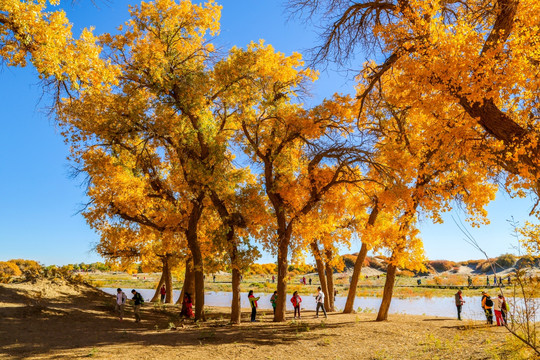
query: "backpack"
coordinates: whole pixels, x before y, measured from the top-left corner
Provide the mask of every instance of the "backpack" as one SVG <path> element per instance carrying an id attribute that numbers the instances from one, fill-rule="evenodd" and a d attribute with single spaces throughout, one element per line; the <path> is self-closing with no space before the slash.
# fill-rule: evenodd
<path id="1" fill-rule="evenodd" d="M 486 307 L 491 307 L 493 306 L 493 302 L 490 297 L 487 297 L 485 303 Z"/>

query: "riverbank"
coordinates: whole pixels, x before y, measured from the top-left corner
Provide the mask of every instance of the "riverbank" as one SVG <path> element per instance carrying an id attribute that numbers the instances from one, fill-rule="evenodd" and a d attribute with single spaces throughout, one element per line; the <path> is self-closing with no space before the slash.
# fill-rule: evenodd
<path id="1" fill-rule="evenodd" d="M 431 298 L 436 297 L 451 297 L 458 291 L 453 287 L 466 287 L 468 275 L 453 275 L 428 276 L 416 278 L 397 276 L 393 297 L 400 299 L 415 297 Z M 98 272 L 90 272 L 86 273 L 80 273 L 83 278 L 94 286 L 100 288 L 120 288 L 150 289 L 155 288 L 161 275 L 160 273 L 150 273 L 130 275 L 126 273 Z M 379 276 L 361 277 L 357 288 L 356 297 L 372 297 L 381 298 L 383 293 L 385 278 L 384 274 Z M 241 292 L 247 292 L 252 289 L 256 292 L 270 294 L 277 290 L 277 284 L 273 282 L 271 276 L 257 275 L 250 275 L 245 277 L 241 283 Z M 289 294 L 297 291 L 302 295 L 313 295 L 320 284 L 317 274 L 305 274 L 291 279 L 287 287 Z M 214 292 L 232 292 L 231 274 L 221 273 L 214 276 L 206 276 L 205 291 Z M 334 285 L 338 296 L 347 296 L 349 288 L 349 276 L 341 274 L 335 274 Z M 477 295 L 484 289 L 495 292 L 498 287 L 491 286 L 487 287 L 480 286 L 480 276 L 473 276 L 474 286 L 470 289 L 466 288 L 462 291 Z M 182 282 L 173 277 L 173 289 L 181 290 Z M 540 297 L 540 285 L 535 283 L 532 288 L 536 291 L 530 296 Z M 511 286 L 507 281 L 503 284 L 510 294 Z M 306 285 L 300 284 L 300 280 L 306 276 Z M 422 283 L 418 287 L 418 278 Z M 310 285 L 308 279 L 312 280 Z"/>
<path id="2" fill-rule="evenodd" d="M 335 313 L 329 314 L 328 319 L 316 319 L 313 312 L 304 312 L 302 321 L 290 321 L 283 323 L 273 323 L 269 312 L 259 314 L 259 323 L 244 322 L 249 318 L 249 309 L 244 309 L 241 326 L 228 325 L 228 308 L 208 308 L 207 313 L 208 321 L 204 323 L 179 322 L 177 307 L 149 304 L 145 303 L 142 310 L 142 324 L 133 323 L 130 305 L 126 310 L 127 319 L 120 321 L 113 312 L 113 297 L 86 285 L 74 285 L 60 281 L 39 280 L 36 284 L 29 283 L 0 285 L 0 359 L 70 359 L 91 357 L 97 359 L 125 358 L 148 359 L 162 358 L 171 359 L 234 359 L 238 358 L 287 359 L 325 358 L 350 359 L 432 359 L 437 358 L 492 359 L 519 359 L 513 342 L 508 342 L 506 329 L 472 321 L 460 322 L 450 318 L 426 316 L 391 315 L 388 322 L 373 322 L 373 314 L 346 315 Z"/>

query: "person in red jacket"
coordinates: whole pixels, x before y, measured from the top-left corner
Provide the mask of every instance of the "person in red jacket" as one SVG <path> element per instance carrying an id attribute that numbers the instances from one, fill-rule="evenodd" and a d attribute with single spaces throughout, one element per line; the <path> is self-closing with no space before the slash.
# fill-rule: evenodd
<path id="1" fill-rule="evenodd" d="M 166 288 L 164 284 L 163 284 L 160 290 L 161 298 L 161 302 L 164 303 L 165 303 L 166 292 Z"/>
<path id="2" fill-rule="evenodd" d="M 298 311 L 298 319 L 300 319 L 301 318 L 300 313 L 300 305 L 302 301 L 301 297 L 299 296 L 297 291 L 296 290 L 293 294 L 293 296 L 291 299 L 294 309 L 294 318 L 296 319 L 297 316 L 296 315 Z"/>

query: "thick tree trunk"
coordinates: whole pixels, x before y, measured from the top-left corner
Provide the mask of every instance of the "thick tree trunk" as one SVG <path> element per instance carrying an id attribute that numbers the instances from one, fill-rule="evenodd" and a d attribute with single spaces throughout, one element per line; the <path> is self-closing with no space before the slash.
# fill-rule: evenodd
<path id="1" fill-rule="evenodd" d="M 170 266 L 170 255 L 167 255 L 163 257 L 164 271 L 165 276 L 164 280 L 166 289 L 166 292 L 165 303 L 172 304 L 173 304 L 173 284 Z"/>
<path id="2" fill-rule="evenodd" d="M 194 278 L 193 263 L 191 257 L 186 260 L 184 281 L 181 293 L 179 298 L 176 304 L 182 304 L 182 313 L 185 313 L 185 308 L 184 310 L 183 303 L 184 295 L 186 292 L 190 294 L 193 303 L 195 303 L 195 283 Z"/>
<path id="3" fill-rule="evenodd" d="M 163 270 L 158 284 L 155 291 L 154 295 L 150 301 L 151 302 L 155 302 L 160 301 L 160 291 L 161 287 L 163 284 L 165 279 L 164 278 L 165 274 Z"/>
<path id="4" fill-rule="evenodd" d="M 363 264 L 367 255 L 368 248 L 365 241 L 363 241 L 360 251 L 358 254 L 354 267 L 350 285 L 346 302 L 343 313 L 352 313 L 353 311 L 354 301 L 356 297 L 356 294 L 359 278 Z M 366 227 L 373 226 L 375 222 L 379 212 L 378 204 L 376 200 L 371 212 Z"/>
<path id="5" fill-rule="evenodd" d="M 395 281 L 397 267 L 390 263 L 387 268 L 387 272 L 382 301 L 378 314 L 376 321 L 386 321 L 388 317 L 388 311 L 391 303 Z"/>
<path id="6" fill-rule="evenodd" d="M 333 277 L 333 269 L 330 263 L 332 256 L 332 251 L 328 249 L 325 250 L 326 256 L 325 262 L 326 278 L 328 294 L 328 304 L 327 311 L 334 312 L 335 310 L 334 284 Z"/>
<path id="7" fill-rule="evenodd" d="M 281 241 L 278 248 L 278 265 L 277 263 L 278 276 L 277 289 L 278 295 L 276 307 L 276 311 L 274 315 L 274 322 L 281 322 L 285 321 L 286 307 L 287 284 L 288 266 L 288 259 L 287 261 L 288 251 L 289 239 L 285 239 L 281 238 Z"/>
<path id="8" fill-rule="evenodd" d="M 321 255 L 316 240 L 310 244 L 314 258 L 315 258 L 317 270 L 321 286 L 321 290 L 325 295 L 324 303 L 325 309 L 329 309 L 329 296 L 325 274 L 325 270 Z"/>
<path id="9" fill-rule="evenodd" d="M 198 223 L 203 210 L 203 206 L 202 202 L 204 198 L 204 193 L 201 193 L 197 199 L 192 201 L 193 207 L 189 218 L 188 227 L 186 234 L 187 241 L 193 260 L 193 267 L 195 283 L 195 321 L 205 321 L 204 306 L 204 269 L 202 253 L 198 239 Z"/>
<path id="10" fill-rule="evenodd" d="M 239 269 L 233 265 L 232 272 L 232 287 L 233 297 L 231 307 L 231 323 L 236 324 L 240 324 L 241 320 L 240 283 L 241 274 Z"/>

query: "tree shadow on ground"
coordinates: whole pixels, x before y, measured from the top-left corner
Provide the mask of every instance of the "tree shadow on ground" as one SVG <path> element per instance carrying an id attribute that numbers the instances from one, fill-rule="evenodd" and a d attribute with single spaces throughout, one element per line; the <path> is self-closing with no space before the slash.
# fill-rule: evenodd
<path id="1" fill-rule="evenodd" d="M 355 321 L 332 322 L 328 323 L 314 318 L 282 323 L 272 323 L 270 314 L 261 318 L 261 322 L 249 323 L 249 312 L 242 313 L 242 325 L 228 325 L 229 313 L 212 312 L 207 314 L 208 321 L 204 323 L 195 323 L 191 321 L 180 322 L 178 307 L 149 304 L 145 303 L 141 312 L 143 321 L 139 324 L 133 321 L 132 307 L 128 305 L 125 312 L 126 318 L 121 322 L 114 310 L 114 298 L 90 287 L 83 287 L 78 295 L 64 296 L 58 298 L 37 300 L 12 289 L 0 287 L 0 300 L 10 305 L 0 309 L 2 318 L 0 325 L 0 356 L 5 355 L 18 358 L 38 354 L 53 353 L 60 350 L 74 350 L 80 348 L 95 348 L 108 345 L 123 344 L 181 346 L 200 346 L 204 344 L 222 344 L 235 343 L 250 346 L 272 345 L 282 343 L 308 341 L 334 336 L 323 330 L 340 327 L 353 326 Z"/>

